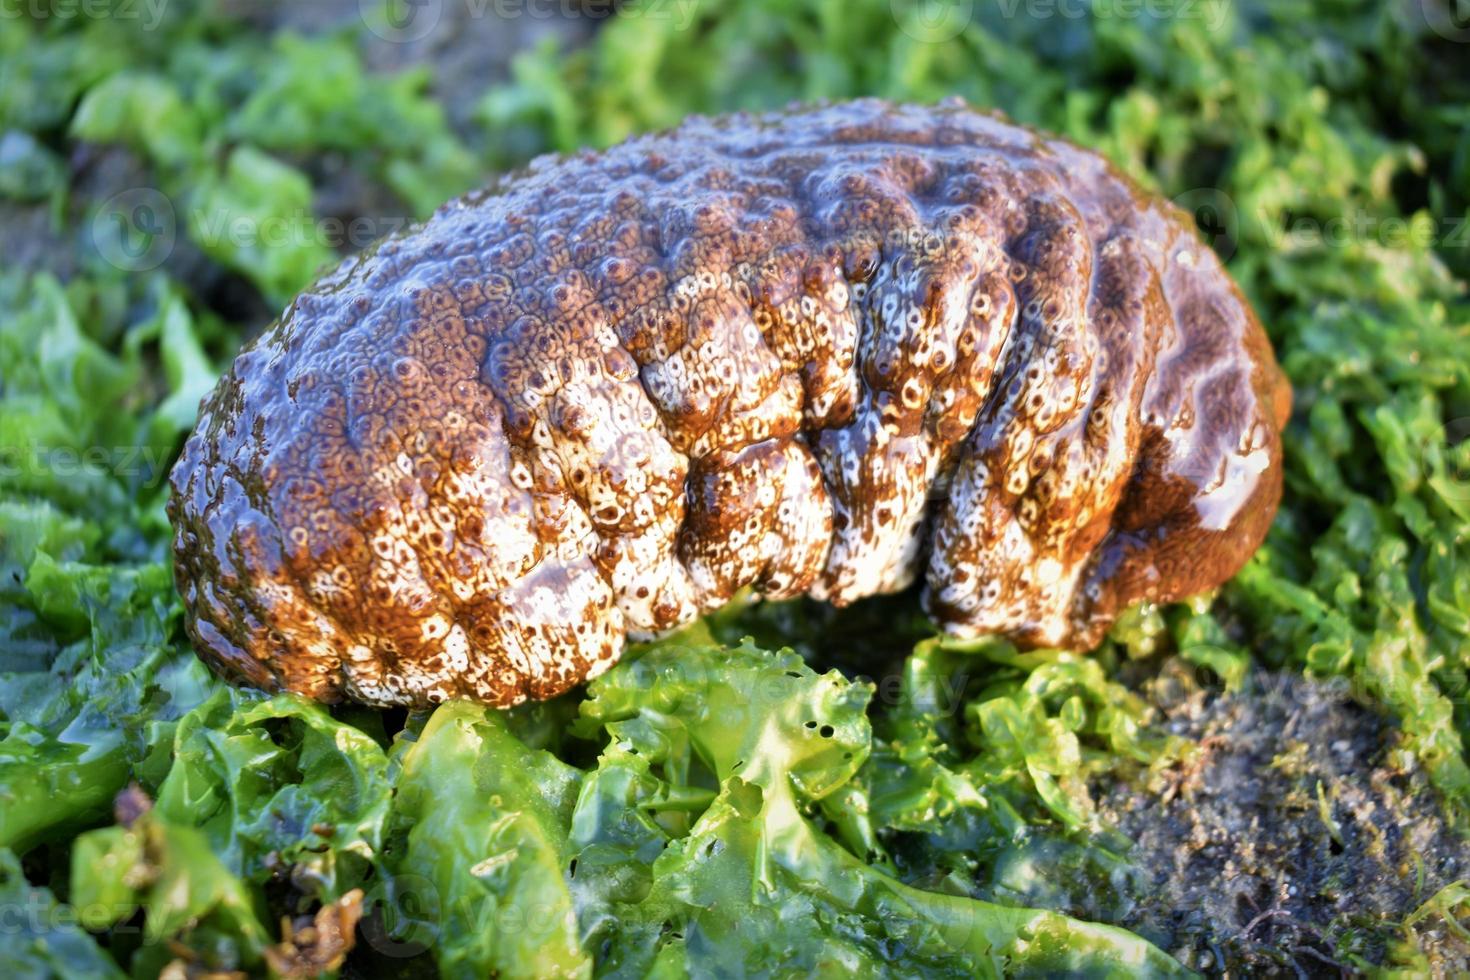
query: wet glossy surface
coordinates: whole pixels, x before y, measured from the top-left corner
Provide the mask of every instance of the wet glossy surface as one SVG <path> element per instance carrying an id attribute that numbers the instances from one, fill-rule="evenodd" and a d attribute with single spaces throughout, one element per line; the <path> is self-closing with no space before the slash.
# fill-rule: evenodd
<path id="1" fill-rule="evenodd" d="M 751 584 L 772 596 L 810 595 L 843 603 L 926 578 L 926 608 L 951 633 L 1006 633 L 1021 644 L 1090 648 L 1125 606 L 1197 594 L 1231 576 L 1263 539 L 1281 493 L 1279 430 L 1291 397 L 1259 323 L 1186 216 L 1127 181 L 1095 155 L 955 104 L 908 108 L 867 101 L 765 116 L 691 120 L 676 131 L 565 159 L 543 159 L 343 265 L 301 296 L 220 380 L 173 474 L 176 572 L 196 648 L 229 677 L 321 698 L 418 705 L 460 695 L 502 705 L 554 695 L 613 664 L 626 638 L 673 629 Z"/>

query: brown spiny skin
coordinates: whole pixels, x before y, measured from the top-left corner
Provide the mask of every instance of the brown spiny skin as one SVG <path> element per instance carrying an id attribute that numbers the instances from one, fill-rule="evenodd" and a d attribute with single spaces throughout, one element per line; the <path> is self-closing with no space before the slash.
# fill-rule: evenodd
<path id="1" fill-rule="evenodd" d="M 1004 633 L 1023 646 L 1092 647 L 1125 606 L 1198 594 L 1231 576 L 1261 542 L 1281 495 L 1279 434 L 1291 397 L 1256 317 L 1185 216 L 1088 152 L 952 102 L 929 108 L 865 101 L 768 115 L 702 119 L 598 153 L 543 159 L 347 262 L 297 298 L 276 325 L 243 351 L 208 400 L 172 477 L 177 579 L 198 651 L 228 677 L 324 699 L 419 705 L 462 696 L 502 706 L 557 694 L 611 666 L 626 639 L 668 632 L 750 586 L 774 598 L 807 594 L 839 603 L 902 588 L 923 572 L 927 611 L 952 634 Z"/>

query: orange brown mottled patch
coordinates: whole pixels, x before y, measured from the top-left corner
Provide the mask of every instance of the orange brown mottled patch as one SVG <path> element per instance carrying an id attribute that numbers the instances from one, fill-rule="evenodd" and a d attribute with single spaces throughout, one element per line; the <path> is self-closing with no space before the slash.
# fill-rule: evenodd
<path id="1" fill-rule="evenodd" d="M 345 263 L 298 298 L 275 326 L 243 351 L 210 398 L 172 476 L 176 572 L 196 648 L 228 677 L 325 699 L 420 705 L 463 696 L 502 706 L 559 693 L 613 664 L 625 640 L 672 630 L 745 587 L 843 602 L 902 588 L 923 572 L 929 613 L 953 634 L 1006 633 L 1023 645 L 1093 646 L 1124 606 L 1202 592 L 1232 575 L 1262 540 L 1281 493 L 1279 432 L 1291 397 L 1258 321 L 1184 214 L 1136 187 L 1096 155 L 954 103 L 910 108 L 871 100 L 767 115 L 701 119 L 597 153 L 543 159 Z"/>

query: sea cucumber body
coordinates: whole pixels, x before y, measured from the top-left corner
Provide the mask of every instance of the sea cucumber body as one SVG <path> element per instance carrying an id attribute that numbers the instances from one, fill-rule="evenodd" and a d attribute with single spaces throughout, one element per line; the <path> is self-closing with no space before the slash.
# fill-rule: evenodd
<path id="1" fill-rule="evenodd" d="M 277 324 L 245 349 L 208 399 L 173 475 L 176 570 L 191 636 L 204 658 L 231 677 L 324 699 L 419 705 L 461 696 L 503 706 L 556 694 L 612 665 L 626 639 L 670 631 L 750 585 L 774 598 L 804 594 L 843 603 L 926 579 L 925 608 L 951 633 L 1005 633 L 1024 646 L 1092 647 L 1124 606 L 1197 594 L 1230 577 L 1262 540 L 1281 493 L 1279 433 L 1290 397 L 1259 322 L 1187 218 L 1086 151 L 961 106 L 908 107 L 865 101 L 777 114 L 702 119 L 598 153 L 543 159 L 345 263 L 296 299 Z"/>

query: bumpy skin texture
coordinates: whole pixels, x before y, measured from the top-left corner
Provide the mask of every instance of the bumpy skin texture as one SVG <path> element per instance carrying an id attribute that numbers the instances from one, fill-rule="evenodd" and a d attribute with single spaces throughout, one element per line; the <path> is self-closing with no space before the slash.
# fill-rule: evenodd
<path id="1" fill-rule="evenodd" d="M 953 634 L 1005 633 L 1024 646 L 1092 647 L 1124 606 L 1203 592 L 1232 575 L 1262 540 L 1281 494 L 1279 434 L 1290 396 L 1258 321 L 1186 217 L 1085 151 L 956 104 L 911 108 L 867 101 L 776 114 L 700 120 L 596 154 L 542 160 L 344 264 L 297 299 L 273 328 L 244 350 L 208 400 L 173 475 L 176 572 L 197 649 L 228 677 L 324 699 L 419 705 L 461 696 L 503 706 L 556 694 L 612 665 L 625 640 L 674 629 L 750 585 L 774 598 L 808 594 L 839 603 L 902 588 L 924 572 L 928 612 Z"/>

